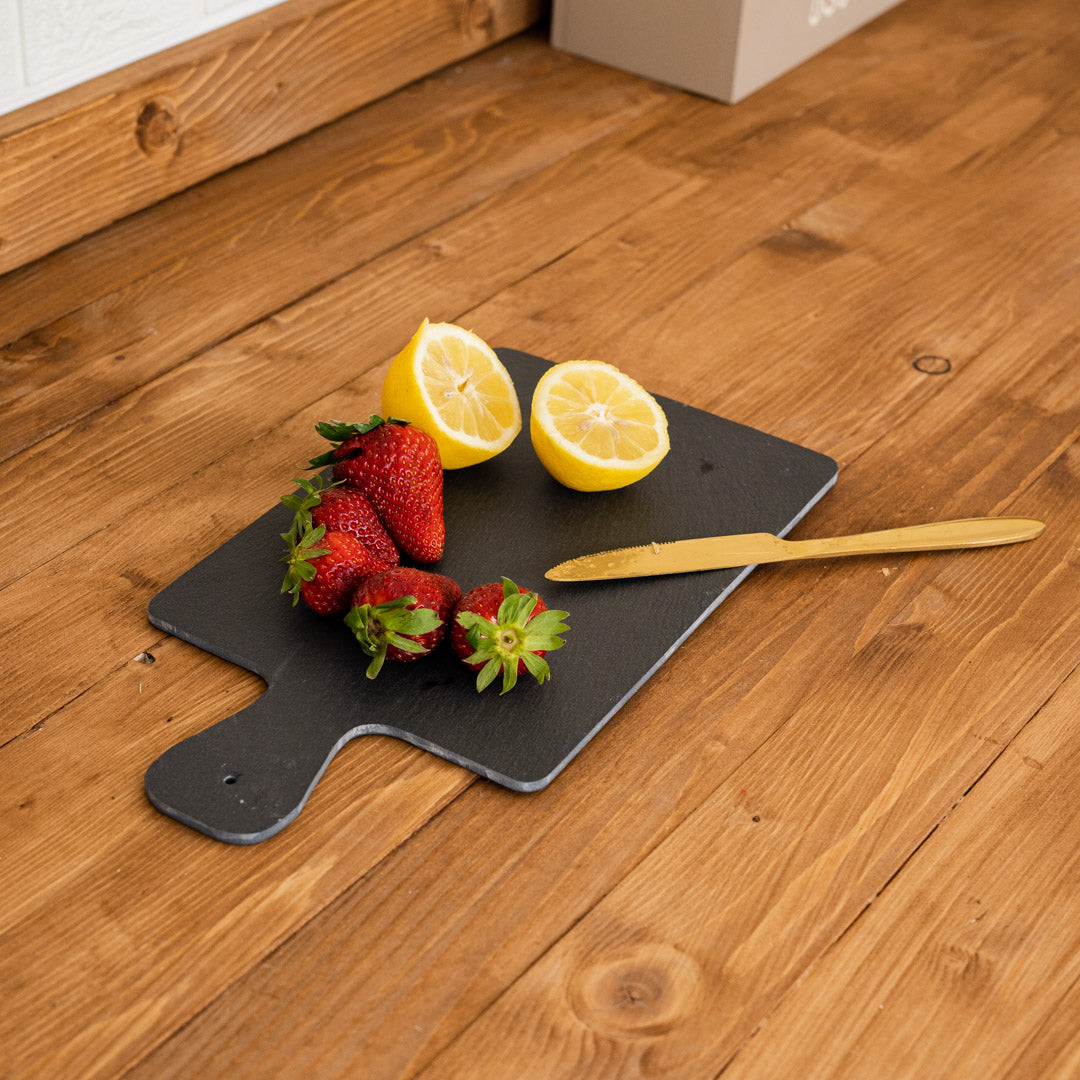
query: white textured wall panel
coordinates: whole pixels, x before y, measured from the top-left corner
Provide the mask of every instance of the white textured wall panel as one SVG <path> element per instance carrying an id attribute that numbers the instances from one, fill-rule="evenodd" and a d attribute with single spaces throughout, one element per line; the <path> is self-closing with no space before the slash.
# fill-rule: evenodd
<path id="1" fill-rule="evenodd" d="M 252 0 L 205 0 L 205 11 L 211 14 L 229 9 L 245 8 L 244 14 L 249 13 L 254 10 L 260 10 L 252 5 Z"/>
<path id="2" fill-rule="evenodd" d="M 0 0 L 0 106 L 6 101 L 22 89 L 21 46 L 15 0 Z"/>
<path id="3" fill-rule="evenodd" d="M 194 23 L 201 13 L 196 0 L 171 0 L 167 3 L 147 3 L 142 0 L 21 0 L 23 45 L 27 83 L 32 86 L 85 70 L 99 70 L 109 62 L 125 63 L 161 41 L 175 39 L 177 31 Z"/>
<path id="4" fill-rule="evenodd" d="M 4 113 L 193 38 L 251 14 L 273 6 L 282 0 L 0 0 L 0 113 Z"/>

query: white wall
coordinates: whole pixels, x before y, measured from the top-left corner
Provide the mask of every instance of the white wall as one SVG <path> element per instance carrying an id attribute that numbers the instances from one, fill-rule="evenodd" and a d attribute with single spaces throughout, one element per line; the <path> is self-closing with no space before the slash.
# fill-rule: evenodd
<path id="1" fill-rule="evenodd" d="M 0 115 L 271 6 L 281 0 L 0 0 Z"/>

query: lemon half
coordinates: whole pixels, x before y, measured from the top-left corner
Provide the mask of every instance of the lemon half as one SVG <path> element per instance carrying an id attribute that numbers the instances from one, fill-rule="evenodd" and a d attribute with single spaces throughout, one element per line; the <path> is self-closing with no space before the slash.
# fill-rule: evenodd
<path id="1" fill-rule="evenodd" d="M 450 323 L 431 323 L 425 318 L 413 337 L 391 364 L 382 386 L 382 414 L 406 420 L 432 436 L 437 442 L 443 469 L 457 469 L 489 459 L 508 447 L 521 429 L 522 419 L 517 395 L 508 372 L 492 349 L 476 334 Z"/>
<path id="2" fill-rule="evenodd" d="M 666 417 L 656 400 L 630 377 L 611 364 L 595 361 L 568 361 L 555 365 L 541 377 L 533 397 L 529 430 L 536 453 L 548 472 L 563 485 L 583 492 L 618 489 L 642 479 L 658 465 L 670 448 Z"/>

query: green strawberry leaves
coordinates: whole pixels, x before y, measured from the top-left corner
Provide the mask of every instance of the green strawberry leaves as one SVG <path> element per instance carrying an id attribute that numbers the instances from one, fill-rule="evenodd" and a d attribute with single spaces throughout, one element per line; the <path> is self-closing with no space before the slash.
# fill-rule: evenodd
<path id="1" fill-rule="evenodd" d="M 320 505 L 323 491 L 340 485 L 344 481 L 336 481 L 324 487 L 322 475 L 317 475 L 310 481 L 303 478 L 293 478 L 293 483 L 297 485 L 306 493 L 302 496 L 295 493 L 283 496 L 279 499 L 287 508 L 293 510 L 295 515 L 290 533 L 298 537 L 312 526 L 311 510 Z M 282 534 L 283 538 L 288 538 L 289 533 Z"/>
<path id="2" fill-rule="evenodd" d="M 339 460 L 336 453 L 340 446 L 350 438 L 365 434 L 385 423 L 407 424 L 407 421 L 392 417 L 384 418 L 373 413 L 366 422 L 348 422 L 336 420 L 319 422 L 315 426 L 317 433 L 334 444 L 333 448 L 323 454 L 309 460 L 309 467 L 318 468 L 332 464 Z"/>
<path id="3" fill-rule="evenodd" d="M 407 595 L 376 605 L 354 605 L 344 619 L 347 626 L 352 630 L 364 652 L 372 658 L 366 673 L 368 679 L 374 679 L 382 668 L 389 647 L 393 646 L 405 652 L 423 655 L 431 650 L 414 639 L 436 629 L 443 624 L 435 611 L 424 607 L 409 607 L 418 603 L 415 596 Z"/>
<path id="4" fill-rule="evenodd" d="M 310 513 L 307 514 L 307 524 L 303 525 L 299 511 L 289 531 L 281 535 L 288 545 L 288 551 L 283 560 L 289 564 L 281 589 L 281 593 L 292 593 L 294 606 L 299 602 L 302 584 L 313 580 L 317 573 L 313 560 L 329 553 L 329 549 L 316 546 L 322 539 L 326 531 L 324 526 L 310 528 Z"/>
<path id="5" fill-rule="evenodd" d="M 502 673 L 501 697 L 517 684 L 519 660 L 540 685 L 550 678 L 550 669 L 546 660 L 536 653 L 554 651 L 566 644 L 559 635 L 570 628 L 564 621 L 569 615 L 564 611 L 550 609 L 533 616 L 538 598 L 534 592 L 520 592 L 513 582 L 503 577 L 504 596 L 494 622 L 475 612 L 463 611 L 458 613 L 457 622 L 467 630 L 466 637 L 474 652 L 464 660 L 469 664 L 484 664 L 477 676 L 477 690 L 482 691 Z"/>
<path id="6" fill-rule="evenodd" d="M 304 498 L 294 494 L 281 497 L 281 502 L 294 511 L 294 517 L 289 530 L 281 535 L 288 548 L 283 560 L 289 565 L 281 587 L 281 593 L 292 593 L 294 607 L 300 599 L 302 583 L 313 581 L 318 572 L 312 562 L 317 558 L 329 554 L 329 549 L 317 546 L 326 533 L 325 525 L 313 529 L 310 510 L 320 503 L 323 486 L 321 477 L 316 477 L 316 484 L 296 477 L 293 481 L 305 491 Z"/>

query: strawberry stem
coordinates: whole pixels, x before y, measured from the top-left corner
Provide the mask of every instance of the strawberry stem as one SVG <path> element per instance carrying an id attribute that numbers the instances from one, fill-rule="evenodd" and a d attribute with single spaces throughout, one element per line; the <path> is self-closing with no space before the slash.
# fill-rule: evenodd
<path id="1" fill-rule="evenodd" d="M 322 475 L 317 475 L 311 480 L 300 478 L 293 478 L 293 483 L 299 486 L 305 493 L 303 497 L 297 494 L 291 494 L 280 497 L 280 501 L 289 509 L 294 510 L 294 519 L 290 532 L 295 536 L 301 536 L 312 524 L 311 510 L 321 504 L 323 491 L 340 485 L 345 481 L 336 481 L 324 487 Z M 282 534 L 284 538 L 289 534 Z"/>
<path id="2" fill-rule="evenodd" d="M 348 422 L 336 420 L 318 422 L 315 426 L 317 433 L 334 444 L 331 450 L 309 460 L 309 467 L 318 468 L 335 463 L 343 458 L 336 453 L 344 443 L 351 438 L 365 434 L 385 423 L 407 425 L 407 421 L 393 417 L 383 418 L 373 413 L 366 422 Z"/>
<path id="3" fill-rule="evenodd" d="M 550 609 L 533 616 L 538 599 L 537 593 L 522 591 L 508 578 L 503 578 L 504 598 L 493 621 L 474 612 L 462 611 L 457 616 L 457 622 L 467 630 L 466 637 L 474 652 L 464 660 L 469 664 L 484 664 L 477 676 L 477 691 L 482 691 L 502 673 L 501 697 L 517 684 L 519 660 L 540 685 L 550 678 L 550 668 L 546 660 L 536 653 L 554 651 L 566 644 L 559 635 L 570 628 L 563 621 L 569 613 Z"/>
<path id="4" fill-rule="evenodd" d="M 377 677 L 386 658 L 388 647 L 393 646 L 407 653 L 422 655 L 431 650 L 414 639 L 438 628 L 443 623 L 434 610 L 423 607 L 409 607 L 418 603 L 415 596 L 407 595 L 376 605 L 354 605 L 345 617 L 344 622 L 352 630 L 363 651 L 372 658 L 366 673 L 369 680 Z"/>
<path id="5" fill-rule="evenodd" d="M 326 531 L 325 526 L 310 528 L 310 514 L 308 514 L 307 525 L 301 532 L 297 527 L 301 517 L 298 512 L 288 532 L 280 535 L 286 541 L 288 550 L 283 560 L 289 564 L 281 589 L 281 593 L 292 593 L 294 607 L 299 602 L 302 583 L 315 579 L 317 571 L 313 564 L 313 560 L 329 553 L 329 549 L 320 548 L 316 546 L 322 539 Z"/>

